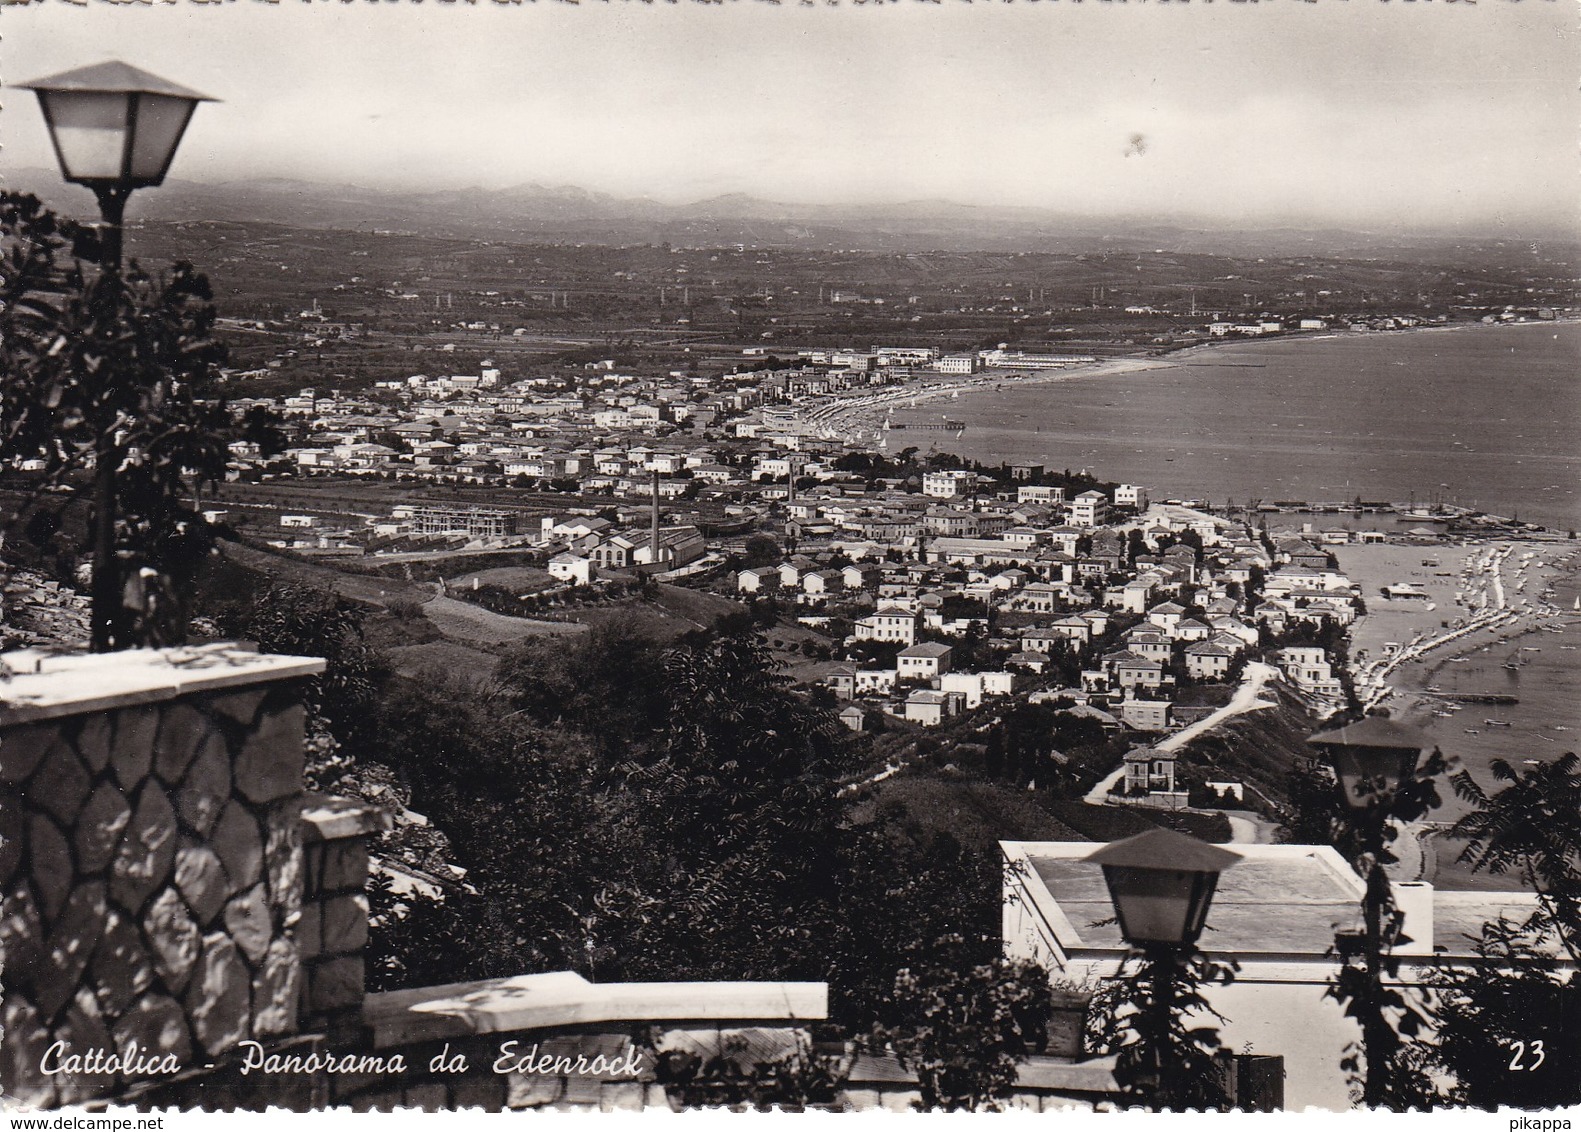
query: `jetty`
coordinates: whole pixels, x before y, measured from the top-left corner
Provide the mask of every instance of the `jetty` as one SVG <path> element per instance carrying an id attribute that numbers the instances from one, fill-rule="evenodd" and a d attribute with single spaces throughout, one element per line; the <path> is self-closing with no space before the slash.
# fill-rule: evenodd
<path id="1" fill-rule="evenodd" d="M 1440 693 L 1441 698 L 1462 703 L 1473 704 L 1491 704 L 1508 705 L 1520 703 L 1518 696 L 1501 693 Z"/>
<path id="2" fill-rule="evenodd" d="M 916 422 L 890 421 L 886 427 L 892 430 L 914 430 L 960 432 L 964 431 L 967 426 L 964 422 L 945 419 L 940 421 Z"/>

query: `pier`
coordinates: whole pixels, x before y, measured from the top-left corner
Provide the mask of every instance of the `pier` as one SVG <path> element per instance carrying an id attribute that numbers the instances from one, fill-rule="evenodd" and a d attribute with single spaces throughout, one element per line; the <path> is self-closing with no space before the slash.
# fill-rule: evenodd
<path id="1" fill-rule="evenodd" d="M 1440 693 L 1441 698 L 1452 701 L 1469 704 L 1487 704 L 1512 705 L 1520 702 L 1518 697 L 1510 694 L 1496 693 Z"/>
<path id="2" fill-rule="evenodd" d="M 965 423 L 946 419 L 938 422 L 919 422 L 913 423 L 898 421 L 892 421 L 886 427 L 892 430 L 911 430 L 934 431 L 963 432 L 967 427 Z"/>

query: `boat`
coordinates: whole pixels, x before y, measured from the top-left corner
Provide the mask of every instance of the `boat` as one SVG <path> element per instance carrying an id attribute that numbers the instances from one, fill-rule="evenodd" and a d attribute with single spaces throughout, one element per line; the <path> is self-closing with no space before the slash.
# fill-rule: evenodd
<path id="1" fill-rule="evenodd" d="M 1557 731 L 1568 731 L 1571 729 L 1565 725 L 1554 725 L 1553 729 Z"/>
<path id="2" fill-rule="evenodd" d="M 1513 726 L 1510 722 L 1491 718 L 1486 718 L 1483 722 L 1486 726 L 1505 727 L 1509 727 Z"/>
<path id="3" fill-rule="evenodd" d="M 1523 646 L 1521 651 L 1526 652 L 1538 652 L 1542 651 L 1540 647 Z"/>
<path id="4" fill-rule="evenodd" d="M 1465 728 L 1464 731 L 1466 734 L 1473 735 L 1479 735 L 1480 731 L 1477 729 L 1469 728 Z"/>
<path id="5" fill-rule="evenodd" d="M 1454 713 L 1446 710 L 1436 710 L 1431 713 L 1435 716 L 1443 718 L 1452 717 Z"/>
<path id="6" fill-rule="evenodd" d="M 1502 667 L 1506 669 L 1518 671 L 1521 666 L 1516 663 L 1511 662 L 1505 663 Z"/>
<path id="7" fill-rule="evenodd" d="M 1463 657 L 1453 657 L 1448 659 L 1450 663 L 1465 663 L 1467 658 Z"/>

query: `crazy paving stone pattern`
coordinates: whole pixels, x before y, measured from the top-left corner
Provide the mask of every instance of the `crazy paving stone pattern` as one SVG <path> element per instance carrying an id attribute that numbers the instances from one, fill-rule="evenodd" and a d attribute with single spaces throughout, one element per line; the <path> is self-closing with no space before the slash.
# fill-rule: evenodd
<path id="1" fill-rule="evenodd" d="M 58 1040 L 77 1051 L 174 1053 L 183 1066 L 200 1067 L 251 1037 L 261 1040 L 295 1031 L 302 963 L 295 927 L 301 913 L 302 704 L 300 686 L 289 681 L 189 695 L 173 700 L 5 727 L 0 733 L 0 940 L 4 958 L 3 1040 L 0 1044 L 0 1079 L 7 1095 L 38 1105 L 68 1104 L 115 1092 L 127 1079 L 40 1073 L 40 1058 Z"/>

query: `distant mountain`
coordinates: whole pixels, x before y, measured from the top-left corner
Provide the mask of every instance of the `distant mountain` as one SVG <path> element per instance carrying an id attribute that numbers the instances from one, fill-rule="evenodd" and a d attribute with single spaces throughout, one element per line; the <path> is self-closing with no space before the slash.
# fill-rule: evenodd
<path id="1" fill-rule="evenodd" d="M 473 188 L 414 192 L 269 178 L 213 184 L 174 180 L 133 197 L 131 217 L 168 221 L 260 221 L 307 228 L 394 230 L 417 235 L 510 242 L 572 242 L 617 245 L 669 243 L 684 246 L 743 244 L 833 250 L 1088 253 L 1165 252 L 1219 255 L 1427 260 L 1531 257 L 1532 237 L 1517 233 L 1465 236 L 1447 232 L 1387 233 L 1293 227 L 1236 228 L 1171 218 L 1078 216 L 1029 207 L 975 205 L 941 200 L 912 200 L 892 204 L 828 205 L 783 203 L 733 193 L 675 206 L 648 198 L 624 198 L 571 186 L 522 185 L 496 190 Z M 64 184 L 54 172 L 30 167 L 5 175 L 6 186 L 36 193 L 64 212 L 92 216 L 93 204 L 85 190 Z M 1574 259 L 1581 251 L 1572 239 L 1542 241 L 1542 259 Z"/>

